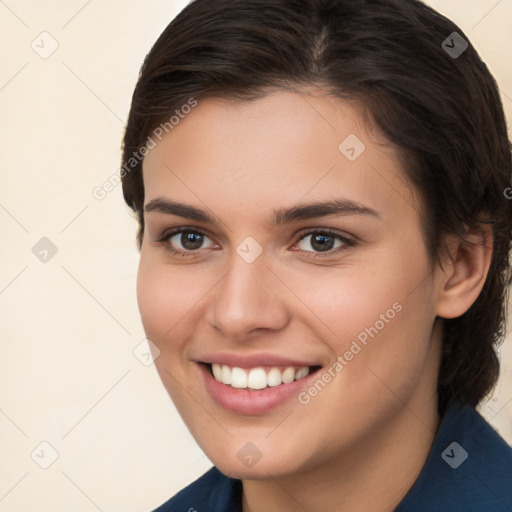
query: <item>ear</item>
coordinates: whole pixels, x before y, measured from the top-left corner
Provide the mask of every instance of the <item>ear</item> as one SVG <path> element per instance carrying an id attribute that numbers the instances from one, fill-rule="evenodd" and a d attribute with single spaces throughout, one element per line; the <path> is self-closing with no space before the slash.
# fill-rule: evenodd
<path id="1" fill-rule="evenodd" d="M 492 229 L 488 224 L 482 224 L 477 227 L 465 233 L 465 241 L 457 236 L 450 236 L 446 241 L 449 255 L 443 260 L 443 269 L 439 269 L 442 274 L 437 305 L 437 315 L 447 319 L 459 317 L 466 312 L 475 301 L 483 288 L 490 266 L 493 247 L 493 238 Z"/>

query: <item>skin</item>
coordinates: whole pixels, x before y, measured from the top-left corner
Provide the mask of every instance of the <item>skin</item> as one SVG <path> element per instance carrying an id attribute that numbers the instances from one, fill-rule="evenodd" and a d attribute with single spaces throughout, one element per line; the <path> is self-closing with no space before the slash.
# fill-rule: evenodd
<path id="1" fill-rule="evenodd" d="M 155 198 L 172 199 L 207 210 L 217 221 L 212 225 L 154 211 L 145 213 L 145 227 L 137 284 L 138 302 L 146 335 L 160 351 L 155 363 L 162 381 L 189 430 L 211 461 L 226 475 L 243 480 L 243 512 L 313 510 L 392 511 L 414 483 L 426 459 L 439 424 L 436 389 L 441 343 L 441 318 L 456 318 L 469 308 L 481 291 L 489 266 L 491 242 L 464 250 L 457 239 L 447 238 L 450 256 L 445 259 L 444 270 L 430 264 L 421 232 L 419 201 L 404 179 L 396 149 L 364 123 L 358 105 L 304 89 L 296 93 L 279 90 L 252 102 L 205 99 L 144 158 L 145 205 Z M 358 334 L 374 324 L 397 302 L 402 310 L 315 396 L 305 405 L 294 398 L 265 414 L 245 415 L 223 409 L 207 394 L 196 361 L 207 353 L 223 351 L 244 354 L 264 352 L 321 362 L 324 371 L 348 350 Z M 321 217 L 274 226 L 267 224 L 274 210 L 305 202 L 330 200 L 343 197 L 374 209 L 379 217 L 359 214 Z M 188 257 L 174 256 L 166 247 L 187 252 L 178 235 L 164 243 L 158 241 L 166 230 L 185 226 L 207 233 L 202 245 Z M 299 240 L 309 229 L 332 229 L 357 243 L 321 253 L 313 235 Z M 367 148 L 355 161 L 349 161 L 337 148 L 349 134 L 356 134 Z M 236 253 L 237 246 L 250 235 L 264 250 L 250 265 Z M 248 441 L 257 446 L 262 458 L 249 469 L 236 455 Z M 467 234 L 474 241 L 489 239 L 485 232 Z"/>

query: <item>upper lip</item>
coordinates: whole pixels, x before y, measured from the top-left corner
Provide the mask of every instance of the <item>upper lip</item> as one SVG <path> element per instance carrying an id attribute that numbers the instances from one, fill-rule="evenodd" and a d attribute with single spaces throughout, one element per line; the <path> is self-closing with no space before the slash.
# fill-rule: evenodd
<path id="1" fill-rule="evenodd" d="M 204 355 L 197 362 L 210 363 L 225 364 L 232 367 L 249 368 L 253 368 L 259 366 L 278 366 L 295 367 L 299 368 L 302 367 L 321 366 L 316 362 L 288 358 L 276 354 L 264 353 L 259 353 L 246 355 L 224 352 L 218 352 Z"/>

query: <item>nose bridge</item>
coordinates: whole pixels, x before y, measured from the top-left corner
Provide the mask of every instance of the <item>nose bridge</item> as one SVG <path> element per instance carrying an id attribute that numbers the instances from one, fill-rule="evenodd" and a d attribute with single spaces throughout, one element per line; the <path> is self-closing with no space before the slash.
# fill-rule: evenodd
<path id="1" fill-rule="evenodd" d="M 285 325 L 287 320 L 284 304 L 279 295 L 279 288 L 272 273 L 268 267 L 268 263 L 263 253 L 254 259 L 245 257 L 245 253 L 239 250 L 248 248 L 242 243 L 232 257 L 231 268 L 216 288 L 212 304 L 211 319 L 212 325 L 224 332 L 227 337 L 242 338 L 251 331 L 258 328 L 278 329 Z"/>

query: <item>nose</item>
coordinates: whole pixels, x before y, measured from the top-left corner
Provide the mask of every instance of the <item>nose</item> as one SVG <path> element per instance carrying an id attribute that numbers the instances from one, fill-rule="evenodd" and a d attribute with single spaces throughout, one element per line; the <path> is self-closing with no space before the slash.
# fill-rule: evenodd
<path id="1" fill-rule="evenodd" d="M 208 314 L 209 325 L 222 332 L 226 338 L 241 341 L 250 336 L 252 332 L 258 329 L 279 330 L 286 326 L 289 321 L 289 310 L 286 306 L 286 289 L 268 266 L 268 262 L 263 255 L 253 262 L 249 264 L 235 253 L 231 268 L 214 289 L 213 295 Z"/>

